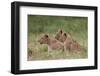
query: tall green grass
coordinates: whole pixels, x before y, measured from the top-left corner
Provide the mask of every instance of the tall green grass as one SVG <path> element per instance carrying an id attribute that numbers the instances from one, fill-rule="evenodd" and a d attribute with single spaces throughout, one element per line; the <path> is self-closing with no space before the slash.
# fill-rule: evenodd
<path id="1" fill-rule="evenodd" d="M 28 15 L 28 50 L 29 48 L 28 52 L 30 49 L 33 53 L 31 59 L 27 59 L 30 60 L 41 60 L 56 59 L 62 59 L 66 58 L 64 59 L 79 58 L 86 58 L 87 56 L 87 46 L 88 42 L 87 44 L 88 34 L 87 36 L 88 28 L 87 26 L 88 22 L 88 18 L 86 17 L 77 17 L 71 16 L 73 17 L 69 16 L 50 16 L 34 15 Z M 51 35 L 49 36 L 54 36 L 58 30 L 59 29 L 61 29 L 65 31 L 65 32 L 69 32 L 74 39 L 81 45 L 86 49 L 83 54 L 82 53 L 80 57 L 79 54 L 74 53 L 76 54 L 69 53 L 65 54 L 61 53 L 53 52 L 52 55 L 48 55 L 48 52 L 47 45 L 40 45 L 38 42 L 38 41 L 40 38 L 41 34 L 45 34 L 44 33 Z"/>

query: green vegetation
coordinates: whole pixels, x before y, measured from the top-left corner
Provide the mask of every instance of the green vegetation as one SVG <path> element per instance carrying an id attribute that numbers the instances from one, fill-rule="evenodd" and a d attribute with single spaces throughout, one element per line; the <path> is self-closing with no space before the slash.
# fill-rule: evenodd
<path id="1" fill-rule="evenodd" d="M 87 58 L 87 48 L 88 42 L 87 44 L 88 40 L 87 42 L 88 37 L 87 32 L 88 32 L 87 28 L 88 29 L 87 25 L 88 19 L 87 17 L 76 17 L 60 16 L 49 16 L 33 15 L 28 15 L 28 51 L 32 51 L 32 55 L 30 59 L 27 60 L 46 60 L 50 59 L 48 60 L 57 59 L 72 59 L 83 58 Z M 40 39 L 41 35 L 45 33 L 50 35 L 51 36 L 55 36 L 55 35 L 59 28 L 60 29 L 61 29 L 65 31 L 65 32 L 69 32 L 73 38 L 74 39 L 81 45 L 83 46 L 85 50 L 80 54 L 79 54 L 75 52 L 67 52 L 57 51 L 53 51 L 49 53 L 48 54 L 48 49 L 47 45 L 43 44 L 44 45 L 39 44 L 38 41 Z"/>

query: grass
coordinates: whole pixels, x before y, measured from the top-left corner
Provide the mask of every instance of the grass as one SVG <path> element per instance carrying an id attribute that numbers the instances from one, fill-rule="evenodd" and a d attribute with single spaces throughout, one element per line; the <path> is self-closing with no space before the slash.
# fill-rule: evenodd
<path id="1" fill-rule="evenodd" d="M 32 15 L 28 15 L 28 51 L 31 51 L 32 53 L 31 57 L 27 59 L 30 60 L 47 60 L 62 59 L 74 59 L 85 58 L 89 57 L 87 55 L 87 47 L 88 49 L 87 44 L 88 44 L 87 41 L 88 38 L 87 33 L 88 29 L 87 31 L 88 27 L 87 26 L 87 21 L 88 21 L 87 17 L 71 17 L 65 16 L 67 17 L 59 16 L 46 16 Z M 78 53 L 74 51 L 70 52 L 66 51 L 59 50 L 61 51 L 54 51 L 48 52 L 48 46 L 45 44 L 42 45 L 38 43 L 39 38 L 40 40 L 41 35 L 45 33 L 51 35 L 49 36 L 54 36 L 58 30 L 58 29 L 62 29 L 66 32 L 69 32 L 74 39 L 81 45 L 82 45 L 82 48 L 83 46 L 85 50 L 81 53 Z"/>

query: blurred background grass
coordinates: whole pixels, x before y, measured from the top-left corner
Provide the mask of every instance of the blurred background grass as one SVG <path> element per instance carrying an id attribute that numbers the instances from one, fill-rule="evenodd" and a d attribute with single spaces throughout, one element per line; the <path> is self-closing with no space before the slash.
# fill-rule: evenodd
<path id="1" fill-rule="evenodd" d="M 88 27 L 87 26 L 88 22 L 88 18 L 86 17 L 73 17 L 69 16 L 71 17 L 67 16 L 50 16 L 34 15 L 28 15 L 28 52 L 31 51 L 32 51 L 32 55 L 29 59 L 28 57 L 28 60 L 41 60 L 56 59 L 71 59 L 75 58 L 73 59 L 78 58 L 87 58 L 87 43 L 88 45 L 87 41 L 88 37 L 87 33 L 88 35 L 88 29 L 87 31 Z M 65 53 L 67 54 L 60 52 L 57 51 L 55 52 L 50 53 L 53 55 L 48 55 L 47 46 L 48 45 L 41 45 L 37 42 L 38 40 L 39 39 L 40 39 L 41 34 L 45 34 L 44 33 L 51 35 L 49 36 L 54 36 L 58 30 L 59 29 L 61 29 L 65 31 L 65 32 L 69 32 L 73 38 L 74 39 L 81 45 L 85 48 L 84 54 L 83 52 L 81 55 L 80 55 L 76 53 Z"/>

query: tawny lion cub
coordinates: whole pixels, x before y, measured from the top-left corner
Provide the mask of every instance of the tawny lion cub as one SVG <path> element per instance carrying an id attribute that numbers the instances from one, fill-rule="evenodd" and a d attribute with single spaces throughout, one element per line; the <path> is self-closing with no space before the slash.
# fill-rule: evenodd
<path id="1" fill-rule="evenodd" d="M 67 39 L 66 38 L 64 35 L 64 31 L 60 29 L 60 31 L 59 29 L 57 33 L 56 34 L 55 39 L 60 40 L 58 41 L 63 42 Z M 66 35 L 67 37 L 71 38 L 71 37 L 67 32 Z"/>
<path id="2" fill-rule="evenodd" d="M 49 36 L 45 34 L 44 36 L 40 38 L 39 43 L 42 44 L 47 44 L 48 46 L 48 51 L 53 50 L 64 50 L 64 48 L 63 43 L 62 43 L 56 39 L 52 37 L 49 37 Z"/>
<path id="3" fill-rule="evenodd" d="M 82 49 L 82 48 L 79 43 L 78 43 L 70 37 L 68 37 L 66 33 L 64 33 L 62 34 L 63 38 L 62 38 L 64 41 L 64 49 L 67 50 L 74 50 L 81 51 Z"/>
<path id="4" fill-rule="evenodd" d="M 70 35 L 70 34 L 63 32 L 65 31 L 59 30 L 56 35 L 55 38 L 60 41 L 64 44 L 64 50 L 81 50 L 81 48 L 80 44 L 77 43 Z"/>
<path id="5" fill-rule="evenodd" d="M 59 40 L 59 41 L 63 42 L 62 39 L 62 35 L 63 31 L 62 30 L 58 30 L 58 32 L 56 34 L 55 39 Z"/>

